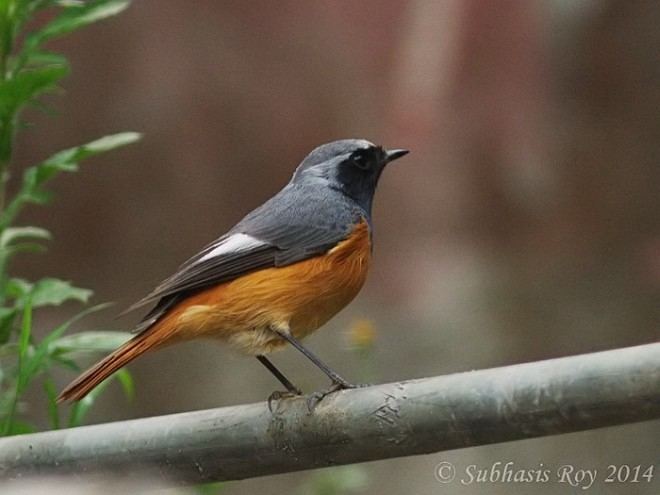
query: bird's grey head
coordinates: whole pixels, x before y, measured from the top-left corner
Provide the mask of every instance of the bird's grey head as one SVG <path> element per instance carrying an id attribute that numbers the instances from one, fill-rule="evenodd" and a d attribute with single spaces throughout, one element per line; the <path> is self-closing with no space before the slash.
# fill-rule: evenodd
<path id="1" fill-rule="evenodd" d="M 346 139 L 328 143 L 315 148 L 301 163 L 297 168 L 291 180 L 293 184 L 325 185 L 340 192 L 356 201 L 370 215 L 373 197 L 377 183 L 383 170 L 388 163 L 407 154 L 409 150 L 399 149 L 387 150 L 366 140 L 360 139 Z"/>

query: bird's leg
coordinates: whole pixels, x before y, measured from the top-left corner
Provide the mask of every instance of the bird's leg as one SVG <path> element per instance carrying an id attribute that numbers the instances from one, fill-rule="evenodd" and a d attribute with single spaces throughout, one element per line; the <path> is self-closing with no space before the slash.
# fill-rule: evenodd
<path id="1" fill-rule="evenodd" d="M 262 355 L 258 355 L 257 358 L 277 379 L 287 390 L 290 393 L 294 395 L 302 395 L 302 391 L 294 385 L 287 379 L 285 375 L 276 368 L 272 362 Z"/>
<path id="2" fill-rule="evenodd" d="M 298 350 L 330 378 L 333 383 L 339 386 L 339 389 L 344 388 L 355 388 L 357 387 L 347 381 L 330 368 L 288 332 L 277 329 L 273 329 L 273 331 L 286 340 Z"/>
<path id="3" fill-rule="evenodd" d="M 270 411 L 273 412 L 273 402 L 283 398 L 302 395 L 302 391 L 291 382 L 282 372 L 278 370 L 272 362 L 262 355 L 256 355 L 257 359 L 268 369 L 287 390 L 287 392 L 275 391 L 268 397 L 268 406 Z"/>
<path id="4" fill-rule="evenodd" d="M 271 329 L 291 344 L 329 377 L 332 383 L 328 389 L 320 392 L 316 392 L 311 395 L 308 400 L 308 408 L 312 411 L 319 402 L 327 395 L 338 390 L 355 388 L 359 387 L 343 379 L 340 375 L 330 368 L 288 332 L 275 328 Z"/>

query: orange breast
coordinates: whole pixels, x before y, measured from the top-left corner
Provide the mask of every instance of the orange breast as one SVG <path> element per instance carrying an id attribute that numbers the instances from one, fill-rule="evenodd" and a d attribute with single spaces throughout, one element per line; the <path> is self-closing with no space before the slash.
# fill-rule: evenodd
<path id="1" fill-rule="evenodd" d="M 364 284 L 368 270 L 371 252 L 369 231 L 367 221 L 362 221 L 348 238 L 341 242 L 327 253 L 284 267 L 270 268 L 254 272 L 227 283 L 205 290 L 190 297 L 177 306 L 158 324 L 178 341 L 201 336 L 209 336 L 224 339 L 248 354 L 262 354 L 282 345 L 284 341 L 274 335 L 270 328 L 289 328 L 294 336 L 302 338 L 323 325 L 355 297 Z"/>

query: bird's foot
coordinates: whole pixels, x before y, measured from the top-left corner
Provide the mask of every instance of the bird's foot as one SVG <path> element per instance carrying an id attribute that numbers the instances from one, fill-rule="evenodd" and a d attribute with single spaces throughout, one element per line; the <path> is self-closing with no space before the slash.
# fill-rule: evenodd
<path id="1" fill-rule="evenodd" d="M 317 391 L 311 394 L 307 398 L 307 406 L 310 413 L 313 412 L 317 405 L 327 396 L 337 391 L 342 390 L 352 389 L 364 387 L 369 385 L 364 385 L 360 384 L 356 385 L 342 380 L 341 382 L 337 381 L 333 382 L 330 387 L 326 389 L 321 391 Z"/>
<path id="2" fill-rule="evenodd" d="M 273 415 L 277 408 L 278 407 L 273 407 L 274 403 L 278 403 L 280 400 L 285 399 L 298 397 L 303 395 L 302 391 L 298 389 L 292 389 L 294 390 L 282 391 L 275 391 L 271 393 L 267 401 L 269 410 Z"/>

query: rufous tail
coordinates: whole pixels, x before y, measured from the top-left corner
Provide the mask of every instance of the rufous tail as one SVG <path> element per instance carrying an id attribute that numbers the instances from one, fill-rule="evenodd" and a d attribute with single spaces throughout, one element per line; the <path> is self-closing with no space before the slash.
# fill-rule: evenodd
<path id="1" fill-rule="evenodd" d="M 158 332 L 147 331 L 138 335 L 124 344 L 109 355 L 82 374 L 67 386 L 60 394 L 57 399 L 57 403 L 71 400 L 76 401 L 84 398 L 87 394 L 104 380 L 131 361 L 151 349 L 162 344 L 162 339 L 158 337 Z"/>

